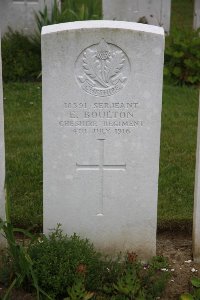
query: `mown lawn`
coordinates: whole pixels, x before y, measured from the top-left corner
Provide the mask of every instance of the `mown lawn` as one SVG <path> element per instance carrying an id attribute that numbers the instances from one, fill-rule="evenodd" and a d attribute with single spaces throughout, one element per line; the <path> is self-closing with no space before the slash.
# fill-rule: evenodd
<path id="1" fill-rule="evenodd" d="M 42 222 L 42 156 L 41 107 L 41 84 L 27 83 L 29 84 L 17 83 L 4 85 L 5 132 L 6 160 L 6 177 L 7 195 L 11 201 L 12 207 L 12 219 L 15 224 L 25 227 L 31 226 L 35 224 L 41 226 Z"/>
<path id="2" fill-rule="evenodd" d="M 171 31 L 173 31 L 177 29 L 180 30 L 186 29 L 187 30 L 192 28 L 193 24 L 193 14 L 194 0 L 172 0 L 171 3 Z"/>
<path id="3" fill-rule="evenodd" d="M 165 86 L 163 96 L 162 130 L 161 139 L 160 173 L 159 182 L 159 194 L 158 217 L 160 228 L 166 228 L 179 229 L 181 228 L 190 230 L 192 223 L 194 188 L 194 182 L 196 151 L 197 125 L 198 109 L 198 90 L 192 89 L 194 88 Z"/>
<path id="4" fill-rule="evenodd" d="M 4 85 L 5 123 L 6 155 L 6 183 L 8 196 L 12 204 L 12 220 L 15 225 L 26 227 L 35 225 L 41 229 L 42 223 L 42 147 L 41 84 L 39 83 L 12 83 Z M 193 194 L 194 184 L 195 157 L 198 103 L 198 91 L 192 88 L 182 87 L 165 86 L 163 100 L 161 151 L 160 165 L 158 218 L 160 227 L 163 228 L 185 227 L 192 224 Z"/>

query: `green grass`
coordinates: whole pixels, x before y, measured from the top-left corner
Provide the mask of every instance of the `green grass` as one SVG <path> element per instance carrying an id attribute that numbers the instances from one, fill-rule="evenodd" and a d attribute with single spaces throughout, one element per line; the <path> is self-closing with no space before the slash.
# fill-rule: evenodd
<path id="1" fill-rule="evenodd" d="M 41 85 L 29 83 L 30 84 L 17 83 L 19 84 L 9 84 L 5 85 L 4 99 L 5 119 L 5 135 L 6 157 L 6 179 L 7 193 L 12 205 L 12 219 L 14 224 L 26 227 L 36 224 L 42 225 L 42 147 L 41 124 Z"/>
<path id="2" fill-rule="evenodd" d="M 163 105 L 162 122 L 161 147 L 160 166 L 159 189 L 159 194 L 158 217 L 160 228 L 186 228 L 191 229 L 193 208 L 194 184 L 195 164 L 197 129 L 198 99 L 198 91 L 194 89 L 186 87 L 176 87 L 166 86 L 164 89 Z"/>
<path id="3" fill-rule="evenodd" d="M 27 84 L 20 83 L 16 84 L 6 84 L 4 93 L 5 101 L 5 127 L 6 149 L 6 171 L 7 175 L 6 180 L 8 196 L 12 204 L 12 220 L 15 225 L 26 227 L 33 226 L 35 223 L 40 229 L 42 224 L 42 170 L 41 107 L 41 85 L 37 83 L 35 84 Z M 170 228 L 191 226 L 192 220 L 194 179 L 196 139 L 198 101 L 198 93 L 195 89 L 184 87 L 165 86 L 163 100 L 161 151 L 160 167 L 158 219 L 160 228 Z"/>
<path id="4" fill-rule="evenodd" d="M 171 31 L 173 31 L 175 29 L 181 30 L 186 29 L 191 29 L 193 25 L 193 14 L 194 0 L 172 0 L 171 5 Z"/>

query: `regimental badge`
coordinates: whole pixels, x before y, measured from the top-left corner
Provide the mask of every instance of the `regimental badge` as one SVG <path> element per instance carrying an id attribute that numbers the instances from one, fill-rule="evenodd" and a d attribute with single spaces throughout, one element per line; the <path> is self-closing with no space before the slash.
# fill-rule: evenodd
<path id="1" fill-rule="evenodd" d="M 77 81 L 79 85 L 84 91 L 90 94 L 101 97 L 107 97 L 112 95 L 120 91 L 126 85 L 130 71 L 130 65 L 129 60 L 127 56 L 124 51 L 114 44 L 108 43 L 103 39 L 98 44 L 92 45 L 81 52 L 76 62 L 75 70 L 76 76 Z"/>

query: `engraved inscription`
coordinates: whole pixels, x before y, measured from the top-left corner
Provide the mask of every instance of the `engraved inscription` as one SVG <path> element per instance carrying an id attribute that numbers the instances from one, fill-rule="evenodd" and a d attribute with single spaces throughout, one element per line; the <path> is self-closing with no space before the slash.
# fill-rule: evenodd
<path id="1" fill-rule="evenodd" d="M 105 139 L 98 139 L 99 143 L 99 164 L 82 164 L 76 163 L 76 170 L 79 171 L 100 171 L 100 191 L 99 206 L 97 216 L 103 216 L 104 188 L 104 171 L 108 170 L 115 171 L 115 170 L 120 171 L 125 171 L 126 169 L 126 165 L 125 163 L 121 164 L 111 164 L 113 165 L 105 164 L 104 161 L 104 143 Z"/>
<path id="2" fill-rule="evenodd" d="M 76 62 L 75 67 L 76 78 L 79 85 L 85 92 L 93 95 L 99 97 L 107 97 L 112 95 L 118 92 L 126 85 L 130 71 L 130 65 L 129 60 L 127 56 L 124 51 L 117 46 L 106 42 L 103 38 L 98 44 L 92 45 L 83 51 L 79 56 Z"/>
<path id="3" fill-rule="evenodd" d="M 144 126 L 144 121 L 140 118 L 141 106 L 140 101 L 135 99 L 129 99 L 119 102 L 115 102 L 111 101 L 107 102 L 90 102 L 90 103 L 78 101 L 64 103 L 64 113 L 63 117 L 59 122 L 59 126 L 62 127 L 68 128 L 75 134 L 83 134 L 108 135 L 112 134 L 121 135 L 125 135 L 129 134 L 135 130 L 136 128 L 140 128 Z"/>

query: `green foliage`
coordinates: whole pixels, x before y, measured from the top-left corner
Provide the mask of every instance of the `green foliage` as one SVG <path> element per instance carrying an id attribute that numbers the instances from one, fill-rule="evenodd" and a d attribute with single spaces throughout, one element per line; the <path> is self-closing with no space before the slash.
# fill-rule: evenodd
<path id="1" fill-rule="evenodd" d="M 65 20 L 69 22 L 70 21 L 74 21 L 93 20 L 98 20 L 102 18 L 101 11 L 101 1 L 99 0 L 64 0 L 63 2 L 62 9 Z"/>
<path id="2" fill-rule="evenodd" d="M 163 291 L 170 276 L 170 274 L 168 270 L 168 259 L 162 256 L 157 256 L 152 258 L 152 259 L 149 263 L 146 274 L 145 273 L 144 280 L 145 286 L 147 286 L 147 288 L 149 295 L 153 295 L 155 298 L 162 294 Z M 148 295 L 147 299 L 154 299 L 149 296 Z"/>
<path id="3" fill-rule="evenodd" d="M 119 272 L 117 280 L 113 280 L 111 284 L 104 286 L 104 290 L 105 294 L 109 295 L 111 300 L 130 300 L 134 299 L 143 300 L 151 300 L 155 299 L 161 295 L 163 291 L 170 276 L 170 274 L 167 269 L 164 271 L 160 270 L 165 267 L 163 266 L 168 266 L 167 260 L 162 257 L 155 257 L 145 266 L 136 259 L 131 261 L 128 253 L 128 258 L 122 266 L 121 271 Z"/>
<path id="4" fill-rule="evenodd" d="M 37 26 L 37 30 L 33 36 L 32 40 L 37 48 L 41 47 L 40 46 L 41 37 L 40 34 L 43 26 L 61 23 L 77 21 L 90 20 L 94 20 L 101 19 L 101 0 L 64 0 L 62 3 L 62 9 L 59 8 L 57 0 L 54 0 L 53 8 L 49 16 L 48 10 L 46 5 L 42 11 L 37 12 L 39 13 L 35 13 L 35 17 Z"/>
<path id="5" fill-rule="evenodd" d="M 193 287 L 198 288 L 200 288 L 200 278 L 195 277 L 191 279 L 191 283 Z"/>
<path id="6" fill-rule="evenodd" d="M 41 31 L 43 26 L 45 26 L 62 22 L 62 14 L 59 8 L 58 3 L 56 0 L 54 0 L 54 4 L 50 16 L 48 10 L 47 6 L 46 4 L 43 10 L 44 11 L 40 11 L 37 13 L 35 13 L 35 17 L 37 28 L 37 29 L 33 35 L 32 35 L 31 39 L 37 50 L 41 48 Z"/>
<path id="7" fill-rule="evenodd" d="M 165 288 L 166 284 L 171 276 L 169 271 L 168 270 L 169 267 L 168 262 L 166 258 L 162 256 L 157 256 L 152 258 L 152 259 L 147 267 L 146 272 L 144 272 L 143 279 L 143 283 L 145 287 L 146 290 L 147 288 L 146 299 L 151 300 L 155 299 L 160 296 L 163 292 Z"/>
<path id="8" fill-rule="evenodd" d="M 147 300 L 152 300 L 161 295 L 169 277 L 169 272 L 163 272 L 160 268 L 166 265 L 166 260 L 160 257 L 153 259 L 145 268 L 141 263 L 137 261 L 135 256 L 128 254 L 126 260 L 118 259 L 108 260 L 95 250 L 92 244 L 88 240 L 82 239 L 76 235 L 69 237 L 63 234 L 59 225 L 56 230 L 51 233 L 49 237 L 43 236 L 31 245 L 28 252 L 33 263 L 33 270 L 37 277 L 39 286 L 47 292 L 54 299 L 60 299 L 65 296 L 65 300 L 86 300 L 96 298 L 94 299 L 132 300 L 130 299 Z"/>
<path id="9" fill-rule="evenodd" d="M 168 38 L 165 53 L 165 66 L 164 73 L 167 78 L 172 82 L 176 84 L 200 85 L 200 50 L 199 52 L 200 46 L 200 30 L 194 31 L 176 31 L 171 34 Z"/>
<path id="10" fill-rule="evenodd" d="M 105 271 L 106 265 L 103 261 L 100 253 L 96 252 L 92 244 L 86 239 L 81 239 L 76 235 L 69 237 L 62 234 L 62 231 L 59 226 L 49 237 L 43 236 L 35 243 L 30 247 L 29 254 L 33 262 L 33 268 L 41 287 L 54 297 L 66 295 L 66 288 L 72 286 L 81 272 L 85 273 L 87 274 L 85 282 L 88 289 L 92 290 L 97 289 L 97 287 L 101 285 L 102 275 Z"/>
<path id="11" fill-rule="evenodd" d="M 191 294 L 187 293 L 184 294 L 183 293 L 180 297 L 180 300 L 194 300 L 193 296 Z"/>
<path id="12" fill-rule="evenodd" d="M 70 22 L 77 21 L 101 19 L 101 1 L 97 0 L 64 0 L 62 3 L 62 8 L 60 9 L 56 0 L 54 0 L 54 3 L 52 11 L 50 15 L 48 14 L 48 10 L 46 5 L 44 9 L 44 10 L 40 12 L 35 14 L 36 21 L 37 23 L 38 31 L 41 32 L 42 26 L 66 22 Z"/>
<path id="13" fill-rule="evenodd" d="M 6 198 L 6 204 L 5 208 L 7 221 L 2 221 L 0 218 L 0 232 L 3 232 L 6 239 L 8 245 L 6 254 L 4 262 L 3 273 L 1 269 L 0 276 L 0 280 L 5 279 L 5 272 L 7 276 L 5 284 L 10 284 L 2 300 L 6 300 L 10 299 L 10 293 L 14 287 L 19 287 L 29 285 L 34 287 L 36 291 L 37 295 L 37 300 L 41 299 L 40 298 L 40 294 L 44 295 L 47 299 L 52 299 L 39 287 L 37 278 L 33 270 L 33 264 L 27 250 L 28 246 L 35 240 L 34 236 L 27 231 L 22 229 L 17 228 L 13 228 L 12 224 L 10 222 L 10 217 L 11 209 L 10 202 L 8 198 Z M 22 234 L 29 239 L 29 244 L 25 247 L 21 244 L 17 243 L 14 235 L 16 232 Z"/>
<path id="14" fill-rule="evenodd" d="M 154 257 L 153 257 L 149 264 L 149 265 L 151 269 L 157 271 L 155 270 L 166 269 L 168 268 L 168 261 L 166 257 L 160 256 L 156 256 Z"/>
<path id="15" fill-rule="evenodd" d="M 13 82 L 20 81 L 36 81 L 40 78 L 41 72 L 41 32 L 42 26 L 71 21 L 99 19 L 101 18 L 101 2 L 98 0 L 65 0 L 62 5 L 62 10 L 60 10 L 56 0 L 54 0 L 54 5 L 51 14 L 48 13 L 47 6 L 45 6 L 44 10 L 37 13 L 35 15 L 36 22 L 38 30 L 33 35 L 29 37 L 20 32 L 14 32 L 11 30 L 6 34 L 4 36 L 2 40 L 2 51 L 3 73 L 4 82 L 13 81 Z"/>
<path id="16" fill-rule="evenodd" d="M 19 287 L 23 286 L 25 287 L 28 285 L 34 287 L 36 291 L 38 300 L 40 299 L 40 294 L 45 295 L 46 299 L 52 299 L 39 287 L 37 278 L 33 270 L 33 264 L 31 259 L 27 252 L 27 248 L 20 244 L 15 241 L 14 233 L 19 232 L 24 234 L 24 235 L 32 240 L 33 236 L 27 231 L 21 229 L 13 228 L 12 224 L 8 222 L 4 222 L 0 221 L 0 231 L 3 231 L 8 244 L 8 251 L 7 256 L 4 263 L 4 267 L 7 272 L 7 276 L 5 277 L 5 270 L 3 274 L 3 278 L 1 275 L 1 280 L 6 278 L 8 280 L 11 282 L 2 300 L 8 300 L 11 292 L 14 287 Z M 5 282 L 3 283 L 9 284 L 9 282 Z"/>
<path id="17" fill-rule="evenodd" d="M 10 31 L 5 34 L 2 40 L 2 58 L 3 78 L 4 82 L 13 81 L 35 81 L 37 78 L 41 69 L 41 59 L 40 50 L 32 43 L 30 39 L 21 33 L 17 32 Z"/>
<path id="18" fill-rule="evenodd" d="M 127 295 L 127 299 L 132 299 L 145 300 L 145 291 L 143 285 L 142 287 L 142 282 L 140 279 L 140 277 L 138 271 L 136 267 L 134 268 L 131 266 L 127 266 L 127 267 L 121 277 L 118 278 L 117 282 L 113 284 L 114 290 L 114 292 L 123 296 Z"/>
<path id="19" fill-rule="evenodd" d="M 88 300 L 92 298 L 94 294 L 93 292 L 87 292 L 85 288 L 84 278 L 82 277 L 75 279 L 75 282 L 71 288 L 70 286 L 67 290 L 69 297 L 63 299 L 66 300 Z"/>
<path id="20" fill-rule="evenodd" d="M 32 291 L 32 287 L 36 288 L 37 295 L 37 299 L 57 299 L 72 300 L 106 299 L 119 300 L 130 300 L 134 299 L 143 300 L 152 300 L 161 295 L 169 276 L 169 272 L 162 272 L 160 268 L 166 265 L 166 260 L 160 257 L 155 258 L 146 266 L 142 265 L 137 259 L 136 255 L 132 253 L 128 253 L 126 259 L 119 261 L 120 257 L 112 260 L 108 260 L 95 250 L 92 244 L 86 239 L 82 239 L 76 235 L 69 237 L 63 234 L 59 224 L 56 230 L 51 233 L 49 237 L 43 236 L 36 239 L 28 232 L 21 229 L 16 229 L 8 222 L 0 222 L 0 228 L 5 234 L 8 244 L 8 253 L 4 263 L 3 269 L 7 269 L 7 274 L 0 277 L 0 279 L 4 278 L 4 284 L 10 284 L 2 300 L 8 300 L 12 289 L 15 287 L 23 287 Z M 30 239 L 26 246 L 16 242 L 14 235 L 15 231 L 22 233 Z M 197 280 L 194 284 L 198 285 Z"/>
<path id="21" fill-rule="evenodd" d="M 191 293 L 187 293 L 183 294 L 180 296 L 180 300 L 199 300 L 200 298 L 200 278 L 195 277 L 193 278 L 192 278 L 190 282 L 191 282 L 192 288 Z"/>

